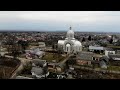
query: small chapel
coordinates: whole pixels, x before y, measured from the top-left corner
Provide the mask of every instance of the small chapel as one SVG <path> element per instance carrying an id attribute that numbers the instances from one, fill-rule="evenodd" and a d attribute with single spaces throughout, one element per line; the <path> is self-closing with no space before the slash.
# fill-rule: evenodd
<path id="1" fill-rule="evenodd" d="M 74 38 L 74 30 L 73 32 L 72 27 L 70 27 L 70 30 L 68 30 L 65 40 L 58 40 L 58 49 L 62 50 L 66 53 L 80 53 L 78 52 L 82 51 L 82 46 L 81 42 Z"/>

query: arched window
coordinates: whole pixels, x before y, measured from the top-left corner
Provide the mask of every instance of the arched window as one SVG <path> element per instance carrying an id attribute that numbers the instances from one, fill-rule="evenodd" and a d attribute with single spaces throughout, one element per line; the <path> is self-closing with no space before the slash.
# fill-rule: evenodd
<path id="1" fill-rule="evenodd" d="M 68 48 L 67 46 L 67 50 L 68 52 Z"/>

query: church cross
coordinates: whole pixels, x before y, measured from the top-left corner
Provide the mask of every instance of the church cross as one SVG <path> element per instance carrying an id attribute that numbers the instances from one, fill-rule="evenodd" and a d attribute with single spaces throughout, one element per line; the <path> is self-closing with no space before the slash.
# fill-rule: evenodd
<path id="1" fill-rule="evenodd" d="M 71 25 L 70 27 L 70 31 L 72 29 Z"/>

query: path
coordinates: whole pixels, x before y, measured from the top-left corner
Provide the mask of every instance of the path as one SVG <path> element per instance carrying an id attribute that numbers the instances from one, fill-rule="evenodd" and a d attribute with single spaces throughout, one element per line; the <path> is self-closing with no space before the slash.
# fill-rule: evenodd
<path id="1" fill-rule="evenodd" d="M 73 55 L 74 54 L 70 54 L 67 58 L 62 61 L 58 63 L 59 66 L 64 67 L 65 62 L 69 59 L 69 57 Z"/>
<path id="2" fill-rule="evenodd" d="M 23 69 L 24 68 L 24 64 L 25 66 L 28 62 L 32 61 L 31 60 L 23 58 L 18 58 L 21 62 L 20 66 L 14 71 L 11 77 L 11 79 L 16 77 L 17 73 Z M 12 58 L 13 58 L 13 56 L 5 55 L 5 57 Z"/>
<path id="3" fill-rule="evenodd" d="M 84 69 L 92 71 L 101 72 L 107 73 L 120 74 L 120 71 L 108 70 L 102 70 L 99 68 L 93 69 L 88 67 L 84 67 L 76 65 L 75 65 L 72 67 L 79 69 Z"/>

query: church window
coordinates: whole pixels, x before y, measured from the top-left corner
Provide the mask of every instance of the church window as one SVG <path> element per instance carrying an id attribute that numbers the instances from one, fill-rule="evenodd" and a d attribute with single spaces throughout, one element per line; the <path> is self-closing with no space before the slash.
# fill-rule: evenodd
<path id="1" fill-rule="evenodd" d="M 67 46 L 67 50 L 68 52 L 68 48 Z"/>

